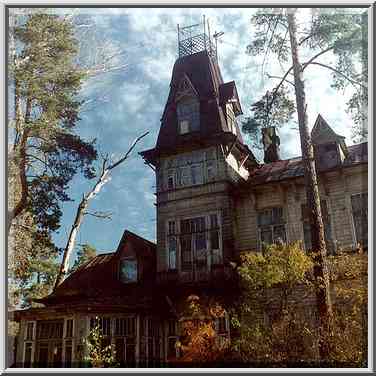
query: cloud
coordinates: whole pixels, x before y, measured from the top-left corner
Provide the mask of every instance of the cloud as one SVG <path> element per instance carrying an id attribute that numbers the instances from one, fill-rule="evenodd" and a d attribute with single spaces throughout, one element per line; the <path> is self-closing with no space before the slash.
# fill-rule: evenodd
<path id="1" fill-rule="evenodd" d="M 210 22 L 211 33 L 222 30 L 224 34 L 218 41 L 219 64 L 225 81 L 235 80 L 244 113 L 248 116 L 250 106 L 267 90 L 277 85 L 277 80 L 268 80 L 261 70 L 263 56 L 248 56 L 245 52 L 254 35 L 255 30 L 249 22 L 256 9 L 251 8 L 131 8 L 81 8 L 79 13 L 91 15 L 101 36 L 125 51 L 124 59 L 129 63 L 122 71 L 100 76 L 88 83 L 86 90 L 90 96 L 106 93 L 108 101 L 100 102 L 83 115 L 77 131 L 86 138 L 97 137 L 102 152 L 112 154 L 118 159 L 128 148 L 132 140 L 146 130 L 151 131 L 127 162 L 113 173 L 113 179 L 92 203 L 91 208 L 99 210 L 109 210 L 115 212 L 112 221 L 103 222 L 93 218 L 86 217 L 80 233 L 81 239 L 90 243 L 102 250 L 112 250 L 116 248 L 125 228 L 151 239 L 155 239 L 156 213 L 154 204 L 155 181 L 154 172 L 143 163 L 138 151 L 154 147 L 160 126 L 160 119 L 168 94 L 173 65 L 177 57 L 177 24 L 184 26 L 200 21 L 204 14 Z M 351 120 L 345 111 L 345 97 L 329 88 L 330 74 L 313 67 L 305 73 L 309 122 L 311 128 L 319 112 L 337 132 L 349 138 L 351 131 Z M 297 130 L 292 129 L 296 125 L 292 123 L 280 130 L 282 158 L 289 158 L 300 154 L 300 144 Z M 72 184 L 71 193 L 78 201 L 84 191 L 90 188 L 90 184 L 78 177 Z M 63 228 L 70 229 L 77 202 L 64 204 Z M 279 64 L 269 64 L 265 71 L 272 74 L 281 75 Z M 63 230 L 55 238 L 59 245 L 64 244 L 67 234 Z"/>

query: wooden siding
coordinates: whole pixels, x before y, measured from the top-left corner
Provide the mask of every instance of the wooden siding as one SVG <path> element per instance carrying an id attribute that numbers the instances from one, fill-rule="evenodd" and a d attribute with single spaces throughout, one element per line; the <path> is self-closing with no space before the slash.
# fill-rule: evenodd
<path id="1" fill-rule="evenodd" d="M 235 230 L 236 248 L 240 251 L 258 249 L 257 220 L 257 210 L 278 206 L 283 207 L 286 224 L 287 239 L 289 242 L 303 240 L 303 227 L 301 211 L 301 205 L 306 203 L 304 184 L 302 177 L 288 182 L 265 184 L 257 187 L 236 197 L 236 211 Z M 319 189 L 321 198 L 327 201 L 331 225 L 332 238 L 338 248 L 347 249 L 355 247 L 355 243 L 351 204 L 351 195 L 367 191 L 367 168 L 360 166 L 324 173 L 319 176 Z"/>

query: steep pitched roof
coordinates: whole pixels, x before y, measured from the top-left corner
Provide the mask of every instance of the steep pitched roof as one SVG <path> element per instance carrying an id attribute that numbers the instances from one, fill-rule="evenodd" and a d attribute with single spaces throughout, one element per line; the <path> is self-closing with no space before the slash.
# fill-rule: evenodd
<path id="1" fill-rule="evenodd" d="M 155 279 L 155 268 L 151 267 L 147 268 L 147 272 L 151 274 L 147 276 L 137 284 L 125 284 L 120 281 L 118 277 L 118 264 L 124 250 L 124 248 L 131 246 L 135 252 L 139 261 L 145 264 L 155 266 L 156 245 L 149 241 L 127 230 L 125 230 L 116 252 L 101 254 L 98 255 L 81 266 L 64 280 L 53 293 L 46 297 L 35 301 L 46 304 L 64 302 L 68 300 L 82 300 L 103 297 L 123 296 L 124 297 L 134 296 L 140 289 L 143 294 L 147 293 L 143 290 L 148 287 Z"/>
<path id="2" fill-rule="evenodd" d="M 321 114 L 318 114 L 314 125 L 311 132 L 312 141 L 318 143 L 322 142 L 337 141 L 341 141 L 339 140 L 346 138 L 343 136 L 339 135 L 333 130 L 322 116 Z"/>
<path id="3" fill-rule="evenodd" d="M 222 76 L 217 62 L 208 55 L 207 51 L 202 51 L 197 53 L 179 58 L 175 63 L 173 69 L 169 95 L 164 110 L 161 120 L 161 125 L 155 149 L 159 151 L 168 151 L 173 150 L 181 145 L 190 144 L 198 139 L 202 144 L 206 140 L 212 140 L 216 135 L 228 132 L 227 124 L 223 108 L 219 102 L 224 101 L 226 97 L 235 99 L 238 104 L 236 106 L 238 113 L 241 109 L 235 85 L 235 82 L 224 84 Z M 200 103 L 200 130 L 191 134 L 179 135 L 176 107 L 176 96 L 179 90 L 179 85 L 186 76 L 198 95 Z M 243 142 L 239 128 L 237 134 L 240 142 Z"/>
<path id="4" fill-rule="evenodd" d="M 348 149 L 345 142 L 345 137 L 340 135 L 336 133 L 328 123 L 324 119 L 321 114 L 318 114 L 313 128 L 311 132 L 311 136 L 313 144 L 319 145 L 320 144 L 330 143 L 334 142 L 339 144 L 343 152 L 347 157 L 348 153 Z"/>

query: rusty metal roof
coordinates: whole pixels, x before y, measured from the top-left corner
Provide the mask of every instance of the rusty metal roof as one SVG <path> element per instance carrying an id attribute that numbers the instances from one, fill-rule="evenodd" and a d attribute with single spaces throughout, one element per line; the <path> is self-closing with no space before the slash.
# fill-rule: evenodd
<path id="1" fill-rule="evenodd" d="M 155 280 L 155 268 L 147 268 L 148 275 L 137 283 L 133 284 L 125 284 L 118 279 L 118 263 L 120 258 L 120 254 L 126 245 L 132 244 L 132 249 L 136 252 L 138 261 L 144 265 L 146 264 L 155 266 L 156 246 L 155 244 L 131 232 L 126 230 L 123 235 L 116 252 L 101 254 L 98 255 L 81 266 L 64 280 L 53 293 L 46 297 L 35 301 L 46 304 L 51 304 L 73 300 L 75 301 L 82 299 L 95 299 L 99 297 L 123 296 L 128 298 L 137 296 L 141 292 L 145 295 L 145 288 L 147 291 Z"/>
<path id="2" fill-rule="evenodd" d="M 278 161 L 261 165 L 258 169 L 254 170 L 253 174 L 248 181 L 247 185 L 257 185 L 280 181 L 291 178 L 295 178 L 304 176 L 304 171 L 302 158 L 300 157 L 299 157 Z M 348 147 L 349 156 L 343 161 L 343 166 L 350 166 L 363 163 L 367 163 L 368 159 L 367 142 L 354 145 Z"/>

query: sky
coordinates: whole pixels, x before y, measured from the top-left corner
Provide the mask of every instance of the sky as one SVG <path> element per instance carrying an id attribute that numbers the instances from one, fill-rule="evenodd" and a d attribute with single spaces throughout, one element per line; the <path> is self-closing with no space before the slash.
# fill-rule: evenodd
<path id="1" fill-rule="evenodd" d="M 219 63 L 224 81 L 235 80 L 245 116 L 249 115 L 249 108 L 266 90 L 274 87 L 277 81 L 268 79 L 262 71 L 263 56 L 252 57 L 246 54 L 246 47 L 252 39 L 255 31 L 249 20 L 256 9 L 222 8 L 185 8 L 173 9 L 117 8 L 95 9 L 76 9 L 76 15 L 89 13 L 97 35 L 115 49 L 120 49 L 124 53 L 115 59 L 122 68 L 111 73 L 96 75 L 84 85 L 82 94 L 87 98 L 100 98 L 84 108 L 76 132 L 88 140 L 96 138 L 99 152 L 111 154 L 114 160 L 124 154 L 135 137 L 146 131 L 151 132 L 137 147 L 131 158 L 111 172 L 112 180 L 106 184 L 100 193 L 90 204 L 90 211 L 100 210 L 112 212 L 112 220 L 102 220 L 89 216 L 85 217 L 78 236 L 78 244 L 89 243 L 101 253 L 116 250 L 125 228 L 147 239 L 155 241 L 156 233 L 155 179 L 153 170 L 144 164 L 137 152 L 155 147 L 160 124 L 160 120 L 168 94 L 173 65 L 177 57 L 177 24 L 184 26 L 199 22 L 204 14 L 209 21 L 211 32 L 224 32 L 218 43 Z M 345 111 L 345 105 L 348 94 L 335 92 L 329 87 L 330 74 L 316 67 L 307 72 L 305 78 L 306 82 L 308 119 L 311 128 L 319 112 L 336 132 L 346 137 L 347 144 L 351 144 L 351 119 Z M 71 182 L 69 194 L 74 201 L 64 203 L 61 229 L 54 237 L 57 246 L 64 247 L 80 198 L 95 183 L 78 176 Z M 279 130 L 282 159 L 300 155 L 300 144 L 296 121 Z M 279 64 L 270 64 L 264 67 L 264 72 L 279 75 Z M 93 36 L 89 31 L 87 43 L 94 54 L 96 48 L 88 39 Z M 255 151 L 260 161 L 263 157 Z M 299 20 L 304 22 L 304 17 Z"/>

